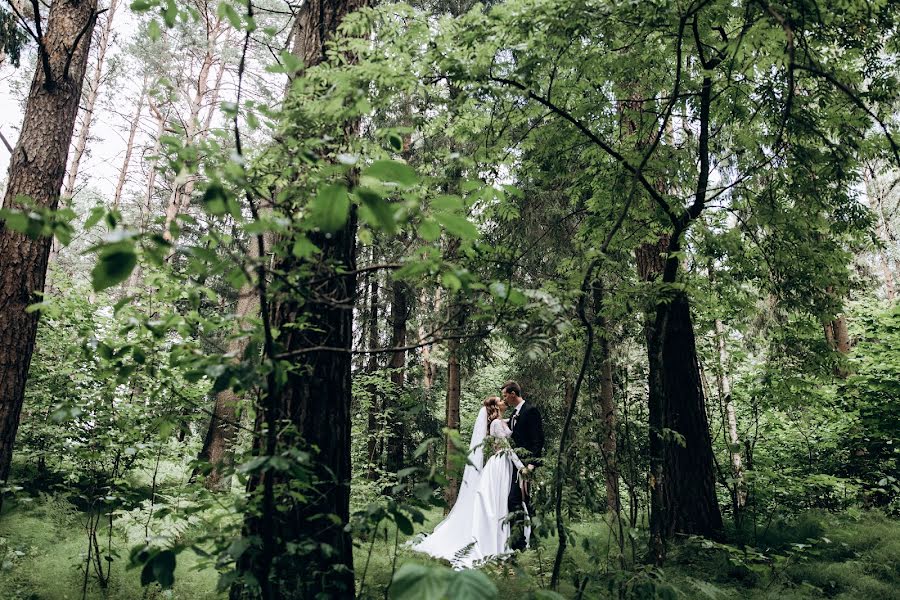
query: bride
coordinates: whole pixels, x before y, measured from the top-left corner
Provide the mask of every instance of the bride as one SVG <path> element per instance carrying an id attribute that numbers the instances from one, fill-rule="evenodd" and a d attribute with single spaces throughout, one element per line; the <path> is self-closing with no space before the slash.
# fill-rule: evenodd
<path id="1" fill-rule="evenodd" d="M 457 568 L 467 568 L 489 557 L 509 553 L 508 543 L 510 532 L 507 503 L 515 467 L 520 470 L 524 466 L 508 443 L 511 431 L 506 421 L 500 418 L 506 405 L 499 397 L 491 396 L 484 400 L 474 427 L 469 449 L 468 464 L 465 469 L 457 500 L 450 512 L 431 534 L 413 546 L 414 550 L 447 560 Z M 486 436 L 492 437 L 491 445 L 494 452 L 482 468 Z"/>

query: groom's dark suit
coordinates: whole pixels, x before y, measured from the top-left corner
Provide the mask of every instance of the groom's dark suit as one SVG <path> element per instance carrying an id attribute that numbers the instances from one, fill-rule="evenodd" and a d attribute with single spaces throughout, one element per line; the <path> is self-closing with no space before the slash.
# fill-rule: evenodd
<path id="1" fill-rule="evenodd" d="M 529 402 L 524 402 L 519 411 L 510 420 L 512 432 L 512 444 L 523 463 L 539 466 L 544 446 L 544 435 L 541 415 L 538 409 Z M 525 548 L 523 502 L 530 515 L 534 515 L 530 499 L 526 493 L 524 499 L 519 483 L 519 476 L 517 472 L 513 478 L 508 500 L 508 510 L 514 516 L 511 520 L 511 542 L 510 547 L 514 550 L 520 550 Z"/>

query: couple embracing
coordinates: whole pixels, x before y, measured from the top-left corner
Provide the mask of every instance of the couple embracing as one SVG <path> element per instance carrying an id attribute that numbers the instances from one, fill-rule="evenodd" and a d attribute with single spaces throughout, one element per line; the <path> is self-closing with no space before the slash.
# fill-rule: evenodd
<path id="1" fill-rule="evenodd" d="M 414 550 L 447 560 L 457 568 L 469 568 L 493 556 L 500 556 L 528 547 L 530 535 L 530 518 L 533 514 L 530 493 L 530 483 L 543 451 L 544 439 L 542 420 L 538 409 L 522 398 L 521 386 L 514 381 L 506 381 L 500 389 L 502 397 L 490 396 L 484 400 L 474 427 L 469 448 L 468 464 L 465 469 L 456 502 L 448 515 L 431 534 L 413 546 Z M 492 451 L 490 458 L 484 463 L 485 446 Z M 503 412 L 511 408 L 509 419 L 503 419 Z"/>

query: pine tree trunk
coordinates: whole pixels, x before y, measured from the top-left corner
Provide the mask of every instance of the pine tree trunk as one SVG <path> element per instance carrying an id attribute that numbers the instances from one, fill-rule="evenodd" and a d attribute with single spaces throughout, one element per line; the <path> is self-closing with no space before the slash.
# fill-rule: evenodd
<path id="1" fill-rule="evenodd" d="M 429 395 L 433 386 L 436 373 L 436 368 L 431 359 L 431 349 L 430 345 L 426 345 L 421 348 L 421 356 L 423 372 L 422 384 L 426 399 Z M 428 308 L 430 308 L 427 302 L 428 297 L 426 290 L 423 289 L 420 298 L 421 313 Z M 418 335 L 420 340 L 425 340 L 428 334 L 421 319 L 418 329 Z M 439 309 L 439 302 L 433 308 L 433 313 L 438 313 Z"/>
<path id="2" fill-rule="evenodd" d="M 369 406 L 367 416 L 367 454 L 368 458 L 367 477 L 370 481 L 375 481 L 378 476 L 377 470 L 380 460 L 380 456 L 378 452 L 379 428 L 378 420 L 379 408 L 378 400 L 380 395 L 377 386 L 373 384 L 369 388 Z M 377 348 L 379 344 L 379 332 L 378 328 L 379 310 L 379 289 L 377 273 L 371 273 L 369 285 L 369 329 L 368 344 L 370 348 Z M 373 352 L 369 356 L 366 371 L 369 376 L 373 376 L 379 371 L 378 354 Z M 373 246 L 373 261 L 375 252 Z"/>
<path id="3" fill-rule="evenodd" d="M 223 63 L 212 89 L 209 85 L 210 72 L 215 61 L 216 42 L 223 29 L 223 22 L 218 18 L 208 23 L 207 36 L 210 45 L 202 60 L 193 93 L 188 103 L 189 115 L 185 125 L 185 146 L 195 146 L 205 140 L 208 135 L 211 121 L 215 106 L 210 106 L 204 125 L 200 124 L 200 115 L 209 94 L 213 94 L 213 105 L 218 97 L 222 77 L 225 67 Z M 196 175 L 190 174 L 181 181 L 175 180 L 166 209 L 162 236 L 171 243 L 174 239 L 172 229 L 177 217 L 189 207 L 196 181 Z"/>
<path id="4" fill-rule="evenodd" d="M 27 100 L 21 133 L 10 161 L 8 180 L 3 206 L 8 209 L 23 208 L 17 197 L 28 196 L 38 205 L 53 209 L 57 208 L 84 79 L 90 42 L 96 14 L 96 0 L 54 0 L 51 4 L 34 77 Z M 26 379 L 34 348 L 39 312 L 26 312 L 27 307 L 39 299 L 34 293 L 43 291 L 51 242 L 50 238 L 31 239 L 24 235 L 10 230 L 0 223 L 0 353 L 0 481 L 8 477 L 15 437 L 24 396 Z"/>
<path id="5" fill-rule="evenodd" d="M 263 505 L 259 514 L 247 514 L 244 534 L 259 541 L 259 550 L 246 552 L 237 568 L 253 576 L 263 586 L 262 597 L 291 600 L 305 598 L 354 598 L 353 541 L 345 527 L 349 520 L 351 452 L 350 428 L 352 323 L 355 287 L 357 213 L 353 207 L 345 226 L 331 235 L 313 231 L 308 238 L 321 250 L 314 264 L 308 265 L 288 253 L 276 253 L 274 271 L 289 273 L 308 268 L 317 282 L 314 288 L 299 281 L 299 290 L 291 289 L 273 296 L 268 316 L 272 327 L 280 332 L 275 351 L 279 353 L 299 352 L 284 384 L 269 386 L 275 395 L 265 398 L 264 422 L 257 422 L 259 438 L 266 445 L 258 451 L 269 456 L 299 448 L 315 450 L 312 465 L 317 484 L 302 500 L 286 495 L 275 496 L 275 490 L 291 485 L 291 474 L 271 470 L 263 477 L 254 474 L 249 483 L 251 491 L 262 487 Z M 318 64 L 325 58 L 325 46 L 345 15 L 365 5 L 365 0 L 309 0 L 302 5 L 294 25 L 294 53 L 306 67 Z M 231 589 L 231 598 L 242 598 L 253 593 L 239 584 Z M 280 434 L 282 422 L 291 424 L 297 435 Z M 308 351 L 317 347 L 341 348 L 345 351 Z M 287 545 L 303 548 L 288 553 Z M 303 329 L 289 326 L 302 321 Z"/>
<path id="6" fill-rule="evenodd" d="M 883 206 L 884 193 L 879 184 L 877 177 L 874 172 L 867 168 L 863 172 L 869 207 L 875 213 L 876 221 L 876 233 L 880 241 L 886 248 L 890 247 L 891 239 L 888 233 L 888 225 Z M 896 296 L 896 281 L 894 272 L 890 266 L 890 261 L 885 251 L 883 247 L 877 251 L 887 299 L 892 302 Z"/>
<path id="7" fill-rule="evenodd" d="M 406 350 L 397 350 L 392 353 L 390 364 L 392 388 L 395 408 L 391 421 L 390 436 L 388 442 L 388 471 L 396 472 L 403 468 L 404 450 L 406 436 L 403 415 L 403 393 L 404 389 Z M 407 323 L 409 315 L 409 288 L 404 282 L 394 281 L 392 288 L 392 312 L 391 317 L 393 333 L 390 347 L 399 348 L 406 345 L 407 331 Z"/>

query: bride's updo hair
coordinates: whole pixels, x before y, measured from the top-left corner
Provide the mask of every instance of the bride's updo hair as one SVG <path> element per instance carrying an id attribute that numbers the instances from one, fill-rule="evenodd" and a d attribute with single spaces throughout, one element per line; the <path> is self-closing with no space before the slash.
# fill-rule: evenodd
<path id="1" fill-rule="evenodd" d="M 490 425 L 494 419 L 501 418 L 502 412 L 500 408 L 501 399 L 497 396 L 489 396 L 483 400 L 483 404 L 486 408 L 488 422 L 487 427 L 488 432 L 490 432 Z"/>

